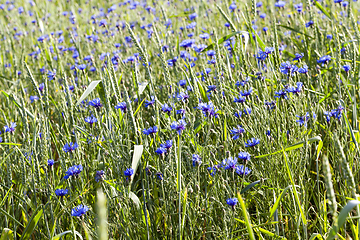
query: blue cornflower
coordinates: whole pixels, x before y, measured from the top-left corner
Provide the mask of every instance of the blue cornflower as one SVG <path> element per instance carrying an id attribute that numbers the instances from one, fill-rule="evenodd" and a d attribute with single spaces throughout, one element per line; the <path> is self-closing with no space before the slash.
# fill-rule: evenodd
<path id="1" fill-rule="evenodd" d="M 215 91 L 216 93 L 216 85 L 210 85 L 206 87 L 208 88 L 207 92 Z"/>
<path id="2" fill-rule="evenodd" d="M 193 44 L 195 44 L 195 39 L 186 39 L 182 41 L 179 45 L 180 47 L 189 48 L 187 47 L 192 47 Z"/>
<path id="3" fill-rule="evenodd" d="M 47 74 L 49 81 L 54 80 L 56 76 L 56 69 L 55 69 L 52 71 L 49 70 Z"/>
<path id="4" fill-rule="evenodd" d="M 126 102 L 123 102 L 119 103 L 113 108 L 118 109 L 119 109 L 124 113 L 126 113 L 127 109 L 127 105 Z"/>
<path id="5" fill-rule="evenodd" d="M 161 109 L 162 111 L 166 113 L 170 113 L 171 112 L 173 108 L 166 103 L 164 103 Z"/>
<path id="6" fill-rule="evenodd" d="M 155 151 L 158 155 L 163 156 L 161 155 L 166 154 L 167 150 L 167 149 L 163 147 L 160 147 L 155 150 Z"/>
<path id="7" fill-rule="evenodd" d="M 84 205 L 80 204 L 80 205 L 72 209 L 71 214 L 71 215 L 76 217 L 80 217 L 86 213 L 89 209 L 86 205 Z"/>
<path id="8" fill-rule="evenodd" d="M 281 8 L 285 6 L 286 2 L 282 1 L 279 1 L 275 3 L 275 7 L 277 7 Z"/>
<path id="9" fill-rule="evenodd" d="M 245 147 L 253 147 L 259 144 L 260 142 L 260 140 L 255 138 L 253 138 L 249 139 L 246 143 L 245 141 Z"/>
<path id="10" fill-rule="evenodd" d="M 240 91 L 241 96 L 246 97 L 250 96 L 252 92 L 252 88 L 250 88 L 250 89 L 246 91 L 245 89 L 244 92 Z"/>
<path id="11" fill-rule="evenodd" d="M 287 93 L 289 92 L 285 89 L 283 89 L 279 91 L 275 91 L 275 98 L 284 99 L 288 99 Z"/>
<path id="12" fill-rule="evenodd" d="M 238 158 L 244 161 L 245 162 L 249 161 L 251 158 L 251 157 L 250 153 L 246 152 L 241 152 L 238 154 Z"/>
<path id="13" fill-rule="evenodd" d="M 201 165 L 202 161 L 201 162 L 201 157 L 197 154 L 193 154 L 192 156 L 193 166 L 194 168 L 197 164 L 198 166 Z"/>
<path id="14" fill-rule="evenodd" d="M 318 61 L 317 59 L 317 63 L 327 64 L 331 59 L 331 56 L 330 55 L 326 55 L 321 57 L 320 57 Z"/>
<path id="15" fill-rule="evenodd" d="M 63 150 L 65 153 L 70 152 L 70 153 L 75 150 L 78 146 L 79 145 L 75 142 L 76 143 L 69 142 L 71 143 L 66 143 L 63 148 Z"/>
<path id="16" fill-rule="evenodd" d="M 179 100 L 180 101 L 181 101 L 185 102 L 189 97 L 189 95 L 187 93 L 183 92 L 182 92 L 178 94 L 177 97 Z"/>
<path id="17" fill-rule="evenodd" d="M 240 138 L 241 136 L 242 138 L 242 136 L 245 131 L 244 127 L 243 129 L 242 126 L 238 125 L 237 128 L 235 128 L 231 130 L 230 131 L 231 134 L 233 134 L 235 135 L 231 138 L 235 140 L 236 140 Z"/>
<path id="18" fill-rule="evenodd" d="M 86 69 L 87 65 L 85 64 L 81 64 L 77 66 L 78 69 L 82 71 Z"/>
<path id="19" fill-rule="evenodd" d="M 234 2 L 230 4 L 229 9 L 229 10 L 234 11 L 237 7 L 235 3 Z"/>
<path id="20" fill-rule="evenodd" d="M 188 16 L 191 21 L 195 20 L 195 18 L 199 15 L 197 13 L 193 13 Z"/>
<path id="21" fill-rule="evenodd" d="M 150 101 L 146 100 L 145 103 L 145 107 L 152 106 L 154 103 L 155 105 L 155 97 L 153 96 L 150 97 L 151 100 Z"/>
<path id="22" fill-rule="evenodd" d="M 236 204 L 238 203 L 238 199 L 236 198 L 230 198 L 226 200 L 226 203 L 234 209 L 235 209 Z"/>
<path id="23" fill-rule="evenodd" d="M 250 115 L 252 111 L 252 109 L 251 108 L 247 108 L 243 110 L 243 111 L 245 115 Z"/>
<path id="24" fill-rule="evenodd" d="M 295 56 L 295 58 L 293 58 L 293 61 L 298 61 L 305 55 L 302 53 L 298 54 L 300 53 L 296 53 Z"/>
<path id="25" fill-rule="evenodd" d="M 301 68 L 299 68 L 298 72 L 303 74 L 307 74 L 308 72 L 308 67 L 305 63 L 304 66 Z"/>
<path id="26" fill-rule="evenodd" d="M 187 82 L 184 78 L 183 80 L 179 80 L 179 86 L 184 87 L 185 87 Z"/>
<path id="27" fill-rule="evenodd" d="M 39 88 L 38 88 L 40 92 L 41 90 L 41 93 L 44 89 L 45 85 L 46 84 L 43 83 L 39 84 Z"/>
<path id="28" fill-rule="evenodd" d="M 228 169 L 232 170 L 236 168 L 237 160 L 237 158 L 236 157 L 232 158 L 234 157 L 228 157 L 230 158 L 226 159 L 223 161 L 225 170 L 230 170 Z"/>
<path id="29" fill-rule="evenodd" d="M 186 110 L 184 109 L 178 109 L 180 110 L 176 110 L 176 114 L 185 114 L 186 112 Z"/>
<path id="30" fill-rule="evenodd" d="M 47 164 L 50 168 L 51 167 L 54 165 L 54 160 L 53 159 L 49 159 L 47 162 Z"/>
<path id="31" fill-rule="evenodd" d="M 249 82 L 250 78 L 248 77 L 244 80 L 238 81 L 234 84 L 239 87 L 240 86 L 244 86 Z"/>
<path id="32" fill-rule="evenodd" d="M 238 175 L 242 176 L 246 176 L 251 173 L 251 169 L 248 168 L 243 165 L 238 165 L 237 167 L 236 165 L 236 169 L 235 171 Z"/>
<path id="33" fill-rule="evenodd" d="M 296 85 L 298 86 L 294 87 L 290 87 L 286 90 L 290 93 L 290 92 L 292 93 L 296 95 L 297 95 L 301 92 L 303 84 L 302 82 L 297 82 Z"/>
<path id="34" fill-rule="evenodd" d="M 207 50 L 207 54 L 210 58 L 211 57 L 215 56 L 216 52 L 213 50 L 209 50 L 208 52 Z"/>
<path id="35" fill-rule="evenodd" d="M 177 134 L 181 134 L 182 131 L 185 130 L 185 126 L 188 124 L 182 119 L 177 122 L 175 120 L 170 126 L 172 130 L 175 130 L 179 133 Z"/>
<path id="36" fill-rule="evenodd" d="M 202 111 L 205 116 L 208 117 L 216 117 L 218 116 L 217 111 L 218 113 L 218 109 L 215 109 L 215 107 L 212 102 L 212 101 L 207 102 L 209 103 L 199 103 L 198 107 L 197 108 Z"/>
<path id="37" fill-rule="evenodd" d="M 281 73 L 289 75 L 293 75 L 294 73 L 298 71 L 298 67 L 296 65 L 292 65 L 288 60 L 287 62 L 281 63 L 280 70 Z"/>
<path id="38" fill-rule="evenodd" d="M 30 100 L 32 104 L 35 100 L 36 101 L 40 99 L 39 98 L 38 96 L 30 96 Z"/>
<path id="39" fill-rule="evenodd" d="M 4 126 L 4 131 L 7 132 L 13 133 L 15 131 L 15 127 L 18 125 L 14 122 L 12 122 L 11 121 L 10 126 Z"/>
<path id="40" fill-rule="evenodd" d="M 207 169 L 211 177 L 212 177 L 216 174 L 217 170 L 217 168 L 215 167 L 208 167 Z"/>
<path id="41" fill-rule="evenodd" d="M 345 70 L 344 71 L 346 72 L 350 71 L 351 68 L 350 65 L 345 65 L 341 67 Z"/>
<path id="42" fill-rule="evenodd" d="M 163 181 L 163 174 L 161 172 L 157 172 L 159 173 L 156 173 L 157 179 L 161 181 L 162 179 Z"/>
<path id="43" fill-rule="evenodd" d="M 60 197 L 63 197 L 68 194 L 69 190 L 67 189 L 56 189 L 55 192 L 56 195 Z"/>
<path id="44" fill-rule="evenodd" d="M 311 20 L 305 24 L 306 28 L 310 27 L 311 25 L 312 27 L 314 23 L 315 22 Z"/>
<path id="45" fill-rule="evenodd" d="M 99 109 L 103 106 L 100 101 L 100 98 L 97 98 L 93 99 L 91 102 L 90 100 L 88 104 L 92 106 L 96 109 L 98 110 Z"/>
<path id="46" fill-rule="evenodd" d="M 306 128 L 307 124 L 307 120 L 308 121 L 310 117 L 308 112 L 303 116 L 296 115 L 297 119 L 298 117 L 299 119 L 295 121 L 299 123 L 299 127 L 300 126 L 304 125 Z"/>
<path id="47" fill-rule="evenodd" d="M 237 99 L 235 96 L 234 101 L 234 102 L 239 103 L 244 103 L 246 100 L 246 98 L 241 96 L 240 95 Z"/>
<path id="48" fill-rule="evenodd" d="M 107 23 L 106 19 L 103 19 L 99 21 L 99 25 L 100 27 L 104 26 L 104 28 L 107 24 Z"/>
<path id="49" fill-rule="evenodd" d="M 90 124 L 90 127 L 92 127 L 92 126 L 96 121 L 97 123 L 97 118 L 95 116 L 91 115 L 91 116 L 85 118 L 84 121 Z"/>
<path id="50" fill-rule="evenodd" d="M 148 129 L 144 129 L 143 132 L 143 134 L 147 135 L 154 134 L 156 133 L 158 129 L 157 126 L 152 126 L 154 127 L 149 127 Z"/>
<path id="51" fill-rule="evenodd" d="M 104 178 L 104 176 L 105 172 L 102 170 L 98 171 L 97 170 L 95 177 L 95 181 L 98 182 Z"/>
<path id="52" fill-rule="evenodd" d="M 166 144 L 160 144 L 160 146 L 169 150 L 169 148 L 170 150 L 173 145 L 173 141 L 172 140 L 168 140 L 164 143 Z"/>
<path id="53" fill-rule="evenodd" d="M 134 174 L 134 169 L 130 168 L 129 168 L 125 170 L 124 173 L 125 176 L 130 177 Z"/>
<path id="54" fill-rule="evenodd" d="M 69 168 L 68 169 L 65 174 L 64 179 L 67 179 L 72 176 L 75 177 L 76 177 L 81 173 L 83 169 L 82 165 L 75 165 Z"/>

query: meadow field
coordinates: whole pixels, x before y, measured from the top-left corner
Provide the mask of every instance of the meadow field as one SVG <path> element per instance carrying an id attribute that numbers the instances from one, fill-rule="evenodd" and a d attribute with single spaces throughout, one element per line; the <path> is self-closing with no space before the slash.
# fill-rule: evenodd
<path id="1" fill-rule="evenodd" d="M 0 240 L 47 239 L 51 240 L 70 239 L 274 239 L 303 240 L 360 239 L 360 149 L 359 117 L 360 87 L 360 5 L 357 0 L 232 1 L 196 0 L 149 1 L 49 0 L 2 0 L 0 4 Z"/>

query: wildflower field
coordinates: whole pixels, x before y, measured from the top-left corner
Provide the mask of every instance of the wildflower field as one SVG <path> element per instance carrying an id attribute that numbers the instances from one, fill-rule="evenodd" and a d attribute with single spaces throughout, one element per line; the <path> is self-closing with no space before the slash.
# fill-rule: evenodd
<path id="1" fill-rule="evenodd" d="M 45 239 L 285 239 L 360 239 L 360 149 L 359 117 L 360 87 L 360 5 L 356 0 L 232 1 L 141 1 L 57 0 L 3 1 L 0 7 L 0 240 Z"/>

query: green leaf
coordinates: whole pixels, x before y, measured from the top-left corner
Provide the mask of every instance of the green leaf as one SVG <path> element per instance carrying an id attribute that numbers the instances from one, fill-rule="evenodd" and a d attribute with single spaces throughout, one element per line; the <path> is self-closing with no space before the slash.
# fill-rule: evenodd
<path id="1" fill-rule="evenodd" d="M 236 31 L 238 32 L 234 32 L 225 36 L 224 36 L 218 40 L 218 44 L 221 44 L 232 37 L 238 34 L 243 34 L 247 35 L 247 38 L 249 38 L 249 33 L 245 31 Z M 204 52 L 205 52 L 214 48 L 215 44 L 216 43 L 213 43 L 211 44 L 201 51 Z M 247 40 L 245 43 L 247 44 Z"/>
<path id="2" fill-rule="evenodd" d="M 336 237 L 338 232 L 342 226 L 343 226 L 350 211 L 355 207 L 360 204 L 360 201 L 354 200 L 350 200 L 345 207 L 343 207 L 338 216 L 337 224 L 335 226 L 334 224 L 331 230 L 330 229 L 330 234 L 328 235 L 327 240 L 331 240 L 335 238 Z"/>
<path id="3" fill-rule="evenodd" d="M 97 91 L 98 93 L 102 103 L 104 104 L 106 102 L 105 93 L 105 88 L 103 83 L 102 82 L 101 80 L 100 83 L 96 85 Z"/>
<path id="4" fill-rule="evenodd" d="M 20 109 L 22 109 L 22 108 L 18 102 L 16 101 L 14 97 L 8 94 L 2 90 L 2 92 L 8 99 L 9 97 L 9 100 L 13 102 L 16 106 L 17 107 Z M 23 108 L 27 114 L 27 115 L 33 119 L 35 118 L 33 114 L 30 112 L 24 107 Z"/>
<path id="5" fill-rule="evenodd" d="M 305 141 L 301 141 L 284 149 L 285 151 L 289 151 L 297 149 L 303 147 L 305 143 Z M 254 157 L 256 158 L 263 158 L 268 156 L 277 154 L 282 152 L 284 150 L 280 150 L 275 152 L 263 155 L 257 156 Z M 314 142 L 321 141 L 321 137 L 317 136 L 309 139 L 308 138 L 308 143 L 310 144 Z"/>
<path id="6" fill-rule="evenodd" d="M 32 216 L 28 224 L 25 229 L 24 233 L 22 235 L 20 240 L 25 239 L 30 239 L 31 235 L 35 229 L 40 219 L 42 218 L 43 214 L 43 206 L 39 206 Z M 35 212 L 37 212 L 36 216 L 35 213 Z"/>
<path id="7" fill-rule="evenodd" d="M 332 20 L 332 17 L 331 16 L 321 4 L 317 1 L 314 2 L 314 3 L 317 8 L 322 12 L 323 12 L 324 15 L 328 17 L 329 20 Z"/>
<path id="8" fill-rule="evenodd" d="M 20 146 L 23 144 L 13 143 L 0 143 L 0 145 L 7 145 L 16 146 Z"/>
<path id="9" fill-rule="evenodd" d="M 265 51 L 265 47 L 266 47 L 264 43 L 255 31 L 253 31 L 253 35 L 254 33 L 256 37 L 256 39 L 260 47 L 263 51 Z"/>
<path id="10" fill-rule="evenodd" d="M 245 205 L 245 204 L 242 198 L 240 193 L 238 191 L 237 195 L 238 201 L 239 199 L 240 206 L 242 210 L 243 216 L 245 220 L 245 224 L 247 228 L 249 236 L 249 239 L 254 240 L 255 240 L 255 238 L 252 227 L 251 222 L 248 215 Z"/>
<path id="11" fill-rule="evenodd" d="M 86 89 L 85 91 L 77 102 L 76 105 L 80 104 L 95 88 L 101 81 L 102 80 L 97 80 L 99 81 L 92 81 Z"/>
<path id="12" fill-rule="evenodd" d="M 57 235 L 50 239 L 53 240 L 57 240 L 62 239 L 60 238 L 66 235 L 66 234 L 73 233 L 73 231 L 70 230 L 63 232 Z M 74 231 L 75 235 L 76 235 L 81 239 L 83 239 L 80 233 L 76 231 Z"/>
<path id="13" fill-rule="evenodd" d="M 297 30 L 291 27 L 284 25 L 279 24 L 279 25 L 276 26 L 281 27 L 282 27 L 292 31 L 300 34 L 304 36 L 309 38 L 313 39 L 315 38 L 311 36 Z"/>
<path id="14" fill-rule="evenodd" d="M 286 168 L 288 175 L 290 181 L 292 185 L 292 189 L 295 199 L 296 202 L 298 206 L 300 213 L 300 214 L 304 228 L 307 224 L 307 221 L 301 205 L 299 197 L 295 187 L 296 187 L 292 176 L 292 172 L 288 163 L 285 151 L 283 148 L 282 151 Z"/>
<path id="15" fill-rule="evenodd" d="M 1 208 L 0 209 L 0 213 L 1 213 L 5 215 L 9 218 L 11 219 L 21 226 L 24 227 L 22 223 L 21 223 L 8 213 L 4 210 Z"/>
<path id="16" fill-rule="evenodd" d="M 280 195 L 276 200 L 273 206 L 270 211 L 269 221 L 271 221 L 271 219 L 275 213 L 275 212 L 279 206 L 281 200 L 285 195 L 287 191 L 291 188 L 292 188 L 292 185 L 290 185 L 284 189 Z"/>
<path id="17" fill-rule="evenodd" d="M 190 12 L 186 12 L 188 13 L 181 13 L 177 15 L 173 15 L 169 16 L 169 18 L 184 17 L 186 17 L 192 13 Z"/>
<path id="18" fill-rule="evenodd" d="M 260 179 L 262 180 L 258 180 L 254 182 L 253 182 L 248 185 L 243 189 L 241 190 L 240 194 L 242 194 L 246 192 L 253 187 L 263 181 L 267 179 Z"/>

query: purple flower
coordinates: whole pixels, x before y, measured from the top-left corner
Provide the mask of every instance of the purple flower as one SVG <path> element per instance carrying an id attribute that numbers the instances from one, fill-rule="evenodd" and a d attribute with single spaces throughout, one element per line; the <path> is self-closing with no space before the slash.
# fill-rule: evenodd
<path id="1" fill-rule="evenodd" d="M 97 123 L 97 118 L 95 116 L 91 115 L 91 116 L 85 118 L 84 121 L 90 124 L 90 127 L 92 127 L 92 126 L 96 121 Z"/>
<path id="2" fill-rule="evenodd" d="M 160 147 L 155 150 L 155 151 L 158 155 L 162 156 L 163 155 L 167 152 L 167 149 L 163 147 Z"/>
<path id="3" fill-rule="evenodd" d="M 95 98 L 97 99 L 94 99 L 88 103 L 89 105 L 94 107 L 94 108 L 98 110 L 103 106 L 100 101 L 100 98 Z"/>
<path id="4" fill-rule="evenodd" d="M 4 128 L 5 132 L 8 132 L 13 133 L 15 131 L 15 127 L 18 125 L 14 122 L 11 122 L 9 127 L 8 125 L 7 127 L 7 124 Z"/>
<path id="5" fill-rule="evenodd" d="M 63 151 L 66 153 L 70 152 L 70 153 L 74 151 L 78 146 L 79 145 L 75 142 L 76 143 L 69 142 L 71 143 L 66 143 L 63 148 Z"/>
<path id="6" fill-rule="evenodd" d="M 102 170 L 98 171 L 97 170 L 95 177 L 95 181 L 98 182 L 104 178 L 104 176 L 105 172 Z"/>
<path id="7" fill-rule="evenodd" d="M 67 189 L 56 189 L 55 192 L 56 195 L 60 197 L 63 197 L 68 194 L 69 190 Z"/>
<path id="8" fill-rule="evenodd" d="M 89 209 L 86 205 L 84 205 L 80 204 L 80 205 L 72 209 L 71 214 L 71 215 L 76 217 L 80 217 L 86 213 Z"/>
<path id="9" fill-rule="evenodd" d="M 201 162 L 201 157 L 197 154 L 193 154 L 192 156 L 193 166 L 194 168 L 197 164 L 198 166 L 201 165 L 202 161 Z"/>
<path id="10" fill-rule="evenodd" d="M 251 173 L 251 169 L 248 168 L 243 165 L 238 165 L 237 167 L 236 165 L 236 169 L 235 171 L 238 175 L 242 176 L 246 176 Z"/>
<path id="11" fill-rule="evenodd" d="M 147 129 L 144 129 L 143 132 L 143 134 L 147 135 L 154 134 L 156 133 L 158 129 L 157 126 L 154 126 Z"/>
<path id="12" fill-rule="evenodd" d="M 147 107 L 152 106 L 155 102 L 155 97 L 153 96 L 150 97 L 151 100 L 150 101 L 146 100 L 145 103 L 145 107 Z"/>
<path id="13" fill-rule="evenodd" d="M 238 199 L 236 198 L 230 198 L 226 200 L 226 203 L 234 209 L 235 209 L 236 204 L 238 203 Z"/>
<path id="14" fill-rule="evenodd" d="M 47 164 L 50 168 L 51 167 L 54 165 L 54 160 L 53 159 L 49 159 L 47 162 Z"/>
<path id="15" fill-rule="evenodd" d="M 237 128 L 235 128 L 231 130 L 230 131 L 231 134 L 235 134 L 234 135 L 232 138 L 232 139 L 236 140 L 240 138 L 243 134 L 245 131 L 244 127 L 243 129 L 242 126 L 238 125 Z"/>
<path id="16" fill-rule="evenodd" d="M 122 103 L 118 103 L 115 107 L 115 109 L 119 109 L 124 113 L 126 113 L 127 109 L 127 105 L 126 102 L 120 102 Z"/>
<path id="17" fill-rule="evenodd" d="M 188 124 L 182 119 L 176 122 L 175 120 L 170 126 L 172 130 L 176 130 L 178 132 L 179 136 L 184 129 L 185 131 L 185 126 Z"/>
<path id="18" fill-rule="evenodd" d="M 238 158 L 244 161 L 245 162 L 250 161 L 251 157 L 251 155 L 247 152 L 241 152 L 238 154 Z"/>
<path id="19" fill-rule="evenodd" d="M 253 147 L 259 144 L 260 142 L 260 140 L 255 138 L 253 138 L 249 139 L 246 143 L 245 141 L 245 147 Z"/>
<path id="20" fill-rule="evenodd" d="M 330 55 L 327 55 L 320 57 L 318 61 L 317 59 L 317 63 L 327 64 L 330 60 L 331 62 L 331 56 Z"/>
<path id="21" fill-rule="evenodd" d="M 125 170 L 124 173 L 125 176 L 130 177 L 134 174 L 134 169 L 130 168 L 129 168 Z"/>
<path id="22" fill-rule="evenodd" d="M 82 165 L 75 165 L 69 168 L 68 169 L 65 174 L 64 179 L 67 179 L 72 176 L 75 177 L 76 177 L 81 173 L 83 169 Z"/>

